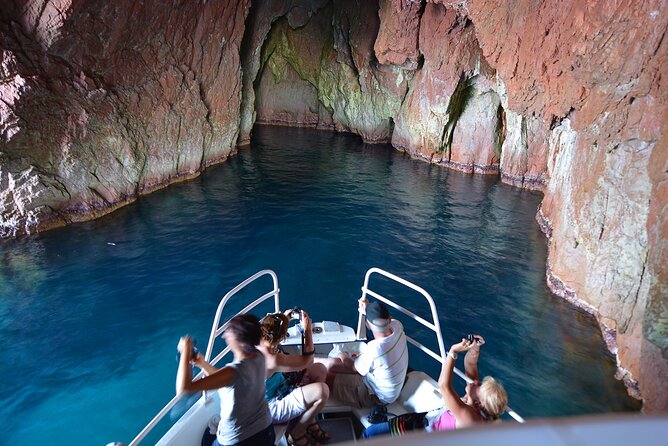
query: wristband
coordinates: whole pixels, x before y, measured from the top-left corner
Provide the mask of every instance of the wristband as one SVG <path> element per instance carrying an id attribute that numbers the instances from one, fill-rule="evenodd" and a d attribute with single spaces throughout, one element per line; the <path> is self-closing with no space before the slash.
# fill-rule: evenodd
<path id="1" fill-rule="evenodd" d="M 312 350 L 307 352 L 308 351 L 303 351 L 302 354 L 302 356 L 307 356 L 314 355 L 315 351 L 315 349 Z"/>
<path id="2" fill-rule="evenodd" d="M 454 360 L 456 360 L 458 355 L 457 353 L 452 351 L 453 350 L 449 350 L 448 352 L 448 356 L 449 356 Z"/>

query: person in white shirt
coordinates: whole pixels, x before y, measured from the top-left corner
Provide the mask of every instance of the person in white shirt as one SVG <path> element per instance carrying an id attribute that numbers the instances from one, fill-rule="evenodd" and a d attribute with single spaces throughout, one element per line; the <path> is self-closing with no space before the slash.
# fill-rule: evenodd
<path id="1" fill-rule="evenodd" d="M 398 321 L 392 319 L 386 306 L 382 303 L 376 301 L 369 303 L 365 300 L 359 300 L 360 310 L 366 317 L 366 326 L 372 331 L 374 339 L 364 345 L 359 356 L 351 357 L 344 354 L 340 355 L 341 365 L 331 370 L 338 372 L 328 376 L 328 384 L 331 390 L 331 396 L 343 403 L 359 407 L 370 407 L 376 404 L 390 404 L 398 398 L 405 380 L 408 367 L 408 354 L 406 338 L 402 324 Z"/>

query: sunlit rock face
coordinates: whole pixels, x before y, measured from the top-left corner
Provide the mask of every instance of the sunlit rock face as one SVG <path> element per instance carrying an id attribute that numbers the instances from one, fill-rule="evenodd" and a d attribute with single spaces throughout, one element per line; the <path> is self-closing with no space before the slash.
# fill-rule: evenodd
<path id="1" fill-rule="evenodd" d="M 557 8 L 549 1 L 429 0 L 295 0 L 96 2 L 16 0 L 0 7 L 0 233 L 9 236 L 92 218 L 167 183 L 192 176 L 234 152 L 237 144 L 248 143 L 254 123 L 297 125 L 352 132 L 369 142 L 388 142 L 424 161 L 467 172 L 499 175 L 503 183 L 545 192 L 538 218 L 549 238 L 548 283 L 555 292 L 588 309 L 598 318 L 628 380 L 638 380 L 647 411 L 668 410 L 668 211 L 668 144 L 664 129 L 668 116 L 668 38 L 668 3 L 661 1 L 566 0 Z"/>
<path id="2" fill-rule="evenodd" d="M 0 9 L 0 29 L 2 70 L 0 74 L 1 117 L 0 134 L 0 232 L 4 235 L 15 235 L 88 218 L 108 211 L 135 198 L 139 194 L 176 180 L 195 175 L 205 166 L 226 158 L 236 148 L 241 97 L 240 45 L 250 1 L 198 2 L 196 7 L 184 1 L 140 2 L 76 2 L 54 1 L 6 1 Z"/>
<path id="3" fill-rule="evenodd" d="M 541 212 L 552 228 L 549 246 L 550 284 L 562 293 L 574 295 L 593 305 L 602 323 L 617 331 L 617 347 L 621 364 L 639 380 L 646 410 L 668 410 L 668 303 L 666 245 L 668 230 L 666 206 L 667 162 L 668 153 L 664 127 L 667 120 L 668 92 L 664 85 L 668 71 L 668 44 L 665 38 L 668 21 L 668 3 L 660 1 L 618 2 L 595 1 L 591 2 L 568 1 L 555 8 L 548 2 L 514 2 L 510 4 L 480 0 L 466 2 L 467 15 L 473 21 L 483 55 L 504 82 L 509 109 L 529 122 L 534 115 L 550 126 L 546 193 Z M 542 135 L 531 135 L 529 124 L 526 137 L 542 139 Z"/>
<path id="4" fill-rule="evenodd" d="M 419 33 L 419 47 L 423 60 L 423 65 L 414 76 L 398 117 L 392 143 L 414 155 L 463 171 L 485 173 L 498 173 L 501 144 L 503 111 L 500 107 L 500 98 L 495 89 L 495 74 L 483 58 L 475 36 L 474 25 L 454 9 L 447 9 L 441 5 L 427 4 L 421 18 Z"/>
<path id="5" fill-rule="evenodd" d="M 419 64 L 420 52 L 418 48 L 418 37 L 421 25 L 423 3 L 419 1 L 391 0 L 379 0 L 379 6 L 378 15 L 382 24 L 375 39 L 374 46 L 374 53 L 379 63 L 385 65 L 393 65 L 411 69 L 417 69 Z"/>

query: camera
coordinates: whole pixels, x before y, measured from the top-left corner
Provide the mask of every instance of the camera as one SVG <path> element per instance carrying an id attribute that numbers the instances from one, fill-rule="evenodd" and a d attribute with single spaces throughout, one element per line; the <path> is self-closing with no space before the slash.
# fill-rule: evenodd
<path id="1" fill-rule="evenodd" d="M 476 336 L 472 334 L 468 334 L 466 337 L 467 340 L 472 343 L 480 343 L 480 339 Z"/>
<path id="2" fill-rule="evenodd" d="M 193 341 L 193 344 L 190 356 L 189 361 L 196 359 L 199 353 L 199 351 L 195 346 Z M 180 353 L 177 353 L 176 358 L 177 362 L 181 361 L 180 360 Z"/>
<path id="3" fill-rule="evenodd" d="M 291 312 L 291 318 L 297 320 L 301 321 L 302 316 L 301 311 L 302 313 L 302 309 L 299 307 L 294 307 Z"/>

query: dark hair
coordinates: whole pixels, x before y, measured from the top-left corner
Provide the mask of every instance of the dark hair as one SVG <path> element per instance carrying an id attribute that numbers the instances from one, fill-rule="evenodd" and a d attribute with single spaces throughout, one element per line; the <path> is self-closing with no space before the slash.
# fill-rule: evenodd
<path id="1" fill-rule="evenodd" d="M 234 335 L 236 340 L 241 346 L 244 353 L 253 353 L 255 350 L 255 346 L 259 345 L 261 340 L 262 334 L 259 322 L 256 316 L 249 314 L 242 314 L 236 316 L 230 320 L 227 329 Z"/>

